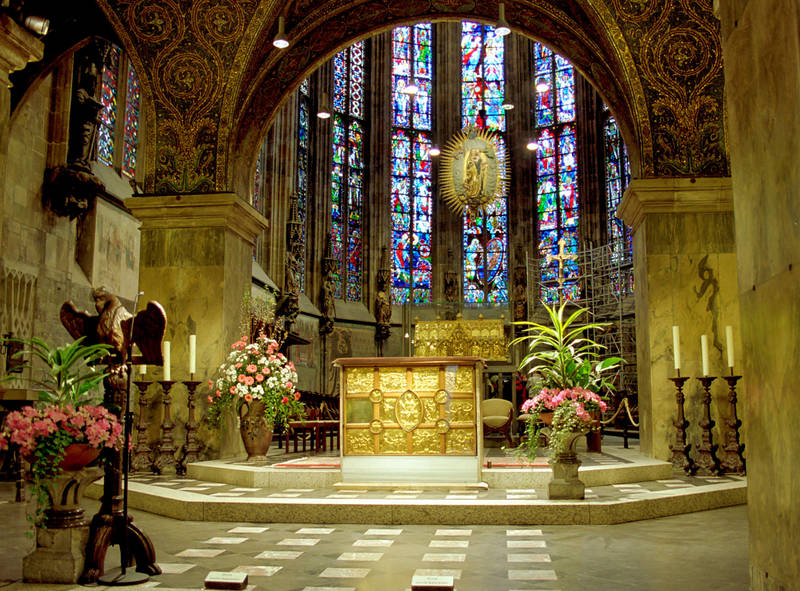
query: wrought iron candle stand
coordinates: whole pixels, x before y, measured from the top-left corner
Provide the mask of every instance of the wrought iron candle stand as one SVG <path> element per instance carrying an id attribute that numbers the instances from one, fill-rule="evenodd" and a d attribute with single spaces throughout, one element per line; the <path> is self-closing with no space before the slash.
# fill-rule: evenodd
<path id="1" fill-rule="evenodd" d="M 745 473 L 746 469 L 745 462 L 742 453 L 744 449 L 744 444 L 740 444 L 739 433 L 739 428 L 742 424 L 737 415 L 737 403 L 736 384 L 742 377 L 733 375 L 733 369 L 731 368 L 731 376 L 723 376 L 729 387 L 728 397 L 729 403 L 729 418 L 724 421 L 728 428 L 726 435 L 726 441 L 723 447 L 723 457 L 719 463 L 723 472 Z"/>
<path id="2" fill-rule="evenodd" d="M 673 420 L 673 424 L 676 428 L 675 443 L 669 447 L 672 452 L 671 462 L 677 467 L 683 470 L 688 474 L 693 474 L 695 470 L 695 465 L 689 454 L 691 444 L 687 443 L 686 433 L 686 429 L 689 423 L 685 418 L 684 405 L 685 397 L 683 391 L 683 387 L 685 383 L 689 378 L 680 376 L 680 371 L 677 377 L 669 378 L 675 386 L 676 390 L 677 418 Z"/>
<path id="3" fill-rule="evenodd" d="M 162 402 L 163 408 L 163 418 L 161 426 L 161 436 L 153 466 L 155 470 L 161 474 L 175 474 L 177 470 L 175 454 L 176 450 L 172 433 L 174 426 L 171 417 L 171 405 L 170 392 L 171 388 L 175 382 L 171 380 L 162 380 L 158 382 L 161 386 L 163 390 Z"/>
<path id="4" fill-rule="evenodd" d="M 698 378 L 703 386 L 703 415 L 698 424 L 701 430 L 701 441 L 697 449 L 698 453 L 695 463 L 697 467 L 695 474 L 704 476 L 720 474 L 719 461 L 716 455 L 717 446 L 713 444 L 712 429 L 715 424 L 710 415 L 710 403 L 711 399 L 710 386 L 716 378 L 708 376 Z"/>
<path id="5" fill-rule="evenodd" d="M 192 374 L 190 380 L 181 382 L 187 387 L 187 395 L 188 417 L 185 425 L 186 433 L 186 438 L 185 453 L 180 466 L 182 473 L 185 473 L 188 464 L 199 460 L 199 456 L 200 446 L 198 441 L 197 432 L 198 427 L 194 416 L 195 408 L 194 398 L 196 389 L 200 382 L 193 380 L 194 374 Z"/>
<path id="6" fill-rule="evenodd" d="M 149 471 L 152 467 L 152 450 L 147 441 L 147 431 L 149 427 L 149 422 L 145 415 L 145 410 L 148 405 L 146 394 L 147 389 L 152 382 L 144 381 L 134 381 L 133 384 L 137 387 L 138 393 L 139 419 L 136 429 L 137 433 L 136 443 L 134 448 L 130 466 L 132 472 L 136 472 Z"/>

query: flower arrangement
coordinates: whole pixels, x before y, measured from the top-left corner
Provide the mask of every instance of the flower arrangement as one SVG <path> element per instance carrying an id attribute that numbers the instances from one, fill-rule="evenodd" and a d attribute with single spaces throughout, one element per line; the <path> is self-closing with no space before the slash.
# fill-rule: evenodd
<path id="1" fill-rule="evenodd" d="M 16 354 L 20 356 L 31 354 L 45 363 L 41 376 L 31 381 L 42 388 L 39 392 L 39 403 L 8 414 L 0 435 L 0 449 L 4 450 L 13 445 L 18 447 L 23 458 L 29 462 L 34 494 L 37 500 L 37 510 L 32 520 L 37 524 L 41 524 L 44 509 L 51 505 L 45 483 L 62 473 L 66 448 L 73 444 L 84 444 L 99 451 L 105 448 L 120 448 L 123 442 L 122 427 L 120 420 L 105 408 L 94 404 L 100 400 L 96 390 L 105 375 L 93 365 L 109 354 L 110 346 L 99 344 L 84 346 L 81 339 L 60 347 L 52 347 L 40 339 L 35 338 L 28 341 L 20 341 L 29 348 Z M 28 360 L 24 365 L 30 367 Z"/>
<path id="2" fill-rule="evenodd" d="M 608 325 L 601 323 L 579 324 L 580 317 L 588 310 L 579 308 L 567 317 L 565 313 L 567 301 L 557 308 L 543 305 L 550 318 L 551 326 L 530 322 L 514 323 L 526 327 L 523 335 L 512 341 L 511 345 L 526 344 L 528 351 L 518 367 L 520 371 L 525 370 L 534 377 L 529 382 L 538 382 L 540 389 L 534 396 L 523 403 L 520 411 L 529 415 L 526 427 L 526 440 L 518 449 L 524 455 L 534 458 L 538 449 L 539 436 L 543 426 L 540 421 L 543 411 L 553 411 L 548 447 L 553 455 L 566 452 L 574 433 L 588 433 L 597 414 L 606 411 L 606 404 L 599 392 L 614 389 L 613 382 L 622 359 L 615 357 L 600 358 L 605 347 L 587 336 L 588 331 L 604 329 Z"/>
<path id="3" fill-rule="evenodd" d="M 211 393 L 207 396 L 209 404 L 206 415 L 208 422 L 215 427 L 219 427 L 224 412 L 228 409 L 236 409 L 243 404 L 261 400 L 264 404 L 264 416 L 268 424 L 274 426 L 282 426 L 292 417 L 302 417 L 304 405 L 300 400 L 300 393 L 296 390 L 297 376 L 294 364 L 279 352 L 279 344 L 261 333 L 254 342 L 248 343 L 248 337 L 244 336 L 238 341 L 231 345 L 232 350 L 217 372 L 217 378 L 208 382 Z"/>

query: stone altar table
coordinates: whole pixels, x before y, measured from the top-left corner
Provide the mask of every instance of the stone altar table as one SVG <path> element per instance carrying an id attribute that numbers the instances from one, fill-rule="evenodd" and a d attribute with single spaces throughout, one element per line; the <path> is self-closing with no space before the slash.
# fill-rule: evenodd
<path id="1" fill-rule="evenodd" d="M 340 373 L 341 468 L 343 483 L 418 483 L 478 484 L 481 479 L 482 439 L 482 422 L 479 402 L 482 398 L 482 383 L 481 374 L 484 363 L 480 357 L 380 357 L 376 358 L 343 358 L 333 361 Z"/>

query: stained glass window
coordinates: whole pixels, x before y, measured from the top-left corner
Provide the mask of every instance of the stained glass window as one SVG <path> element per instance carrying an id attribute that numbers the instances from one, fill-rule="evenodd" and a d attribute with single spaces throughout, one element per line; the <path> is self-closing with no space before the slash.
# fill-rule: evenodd
<path id="1" fill-rule="evenodd" d="M 461 47 L 462 51 L 462 123 L 465 127 L 474 126 L 496 130 L 499 151 L 505 152 L 504 132 L 506 128 L 505 112 L 503 106 L 505 99 L 504 66 L 504 37 L 495 34 L 494 27 L 464 21 L 462 25 Z M 495 200 L 483 213 L 467 212 L 463 219 L 463 271 L 465 303 L 477 305 L 501 304 L 508 302 L 508 238 L 507 195 Z"/>
<path id="2" fill-rule="evenodd" d="M 630 230 L 616 215 L 616 210 L 622 198 L 623 193 L 630 179 L 630 167 L 626 149 L 621 137 L 615 118 L 609 114 L 604 125 L 605 167 L 605 179 L 608 231 L 608 239 L 612 247 L 612 262 L 632 261 L 632 236 Z"/>
<path id="3" fill-rule="evenodd" d="M 308 78 L 301 83 L 298 95 L 298 139 L 297 162 L 297 210 L 300 223 L 301 241 L 300 256 L 298 260 L 298 279 L 301 292 L 305 290 L 306 280 L 306 243 L 309 163 L 311 111 L 310 104 L 310 91 Z"/>
<path id="4" fill-rule="evenodd" d="M 122 174 L 130 178 L 134 178 L 136 166 L 136 155 L 138 135 L 140 92 L 138 79 L 132 65 L 129 62 L 128 68 L 125 109 L 125 123 L 123 139 L 123 157 L 121 170 Z"/>
<path id="5" fill-rule="evenodd" d="M 104 61 L 101 79 L 101 108 L 98 126 L 97 155 L 99 161 L 120 171 L 122 175 L 130 179 L 135 178 L 137 161 L 137 148 L 139 136 L 139 122 L 141 95 L 138 78 L 132 65 L 118 46 L 111 44 Z M 116 128 L 119 121 L 121 129 Z"/>
<path id="6" fill-rule="evenodd" d="M 117 117 L 117 103 L 119 68 L 121 49 L 113 44 L 107 54 L 103 67 L 101 87 L 101 102 L 102 106 L 98 128 L 98 160 L 109 166 L 113 166 L 116 121 Z"/>
<path id="7" fill-rule="evenodd" d="M 564 255 L 578 255 L 578 237 L 579 200 L 577 180 L 577 168 L 574 71 L 569 61 L 536 42 L 533 59 L 535 72 L 535 106 L 538 150 L 536 167 L 539 244 L 539 255 L 541 262 L 541 287 L 540 296 L 547 304 L 562 300 L 578 300 L 581 296 L 577 258 L 561 261 L 551 259 L 548 263 L 547 256 L 558 256 L 560 252 L 559 241 L 564 240 Z"/>
<path id="8" fill-rule="evenodd" d="M 333 58 L 334 84 L 332 130 L 333 140 L 332 144 L 333 156 L 331 196 L 331 232 L 333 255 L 339 262 L 339 269 L 334 273 L 335 297 L 349 301 L 359 301 L 361 297 L 362 267 L 362 228 L 365 157 L 364 147 L 365 137 L 363 118 L 365 107 L 365 45 L 362 41 L 339 53 Z"/>
<path id="9" fill-rule="evenodd" d="M 392 120 L 393 126 L 391 150 L 392 166 L 391 186 L 392 298 L 393 303 L 429 303 L 431 296 L 431 215 L 432 211 L 430 146 L 432 81 L 433 77 L 431 24 L 394 28 L 392 46 Z M 413 80 L 420 90 L 413 96 L 402 91 Z"/>

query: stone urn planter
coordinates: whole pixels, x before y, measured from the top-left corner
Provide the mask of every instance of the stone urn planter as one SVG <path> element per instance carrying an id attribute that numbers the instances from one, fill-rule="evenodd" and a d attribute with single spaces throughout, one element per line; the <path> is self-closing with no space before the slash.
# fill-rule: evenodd
<path id="1" fill-rule="evenodd" d="M 265 414 L 265 402 L 258 400 L 243 404 L 239 408 L 240 420 L 240 432 L 247 455 L 247 462 L 253 462 L 266 461 L 266 457 L 273 438 L 273 426 L 266 421 Z"/>
<path id="2" fill-rule="evenodd" d="M 578 470 L 582 463 L 577 457 L 576 444 L 579 439 L 584 436 L 583 432 L 578 431 L 571 434 L 566 442 L 565 451 L 555 453 L 550 462 L 553 472 L 553 478 L 548 484 L 547 490 L 548 498 L 552 500 L 561 499 L 584 499 L 585 493 L 585 485 L 578 476 Z"/>

